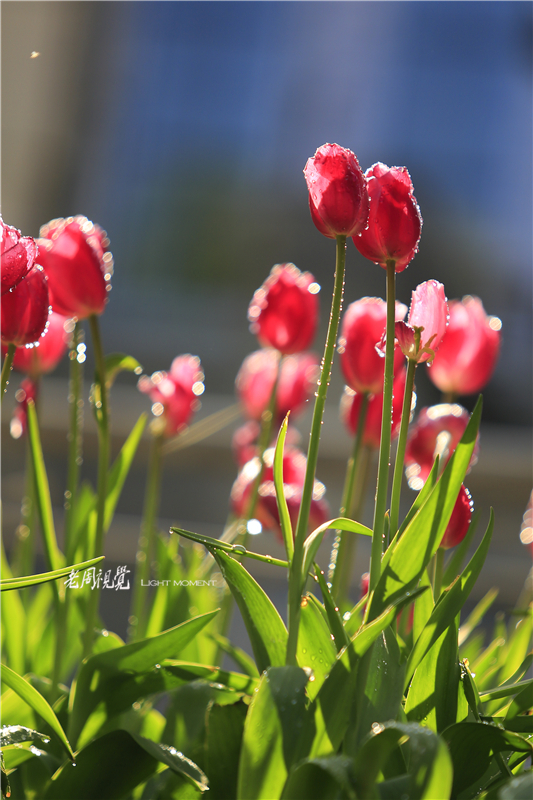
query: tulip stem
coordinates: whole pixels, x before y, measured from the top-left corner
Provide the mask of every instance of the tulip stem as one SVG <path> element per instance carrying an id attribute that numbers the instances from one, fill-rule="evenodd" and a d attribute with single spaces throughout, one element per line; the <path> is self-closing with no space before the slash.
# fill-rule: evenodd
<path id="1" fill-rule="evenodd" d="M 355 541 L 355 534 L 344 531 L 337 531 L 330 558 L 331 568 L 328 578 L 332 585 L 332 594 L 339 606 L 345 600 L 349 588 Z M 365 424 L 368 410 L 369 395 L 366 391 L 362 397 L 357 429 L 353 444 L 352 456 L 348 459 L 342 498 L 338 517 L 344 517 L 352 513 L 356 476 L 361 479 L 359 463 Z"/>
<path id="2" fill-rule="evenodd" d="M 7 352 L 4 361 L 2 368 L 1 379 L 1 389 L 2 403 L 4 398 L 9 380 L 10 373 L 12 368 L 13 360 L 15 353 L 16 349 L 16 345 L 13 343 L 9 343 Z"/>
<path id="3" fill-rule="evenodd" d="M 78 358 L 78 345 L 82 338 L 82 331 L 80 323 L 76 320 L 69 353 L 70 363 L 69 401 L 71 405 L 70 414 L 69 446 L 67 476 L 67 486 L 65 494 L 65 521 L 64 525 L 65 551 L 67 563 L 74 563 L 75 547 L 75 542 L 73 538 L 72 523 L 82 459 L 83 400 L 81 398 L 83 379 L 83 367 Z"/>
<path id="4" fill-rule="evenodd" d="M 436 603 L 441 594 L 444 569 L 444 563 L 445 551 L 443 547 L 439 547 L 434 557 L 433 587 L 434 602 Z"/>
<path id="5" fill-rule="evenodd" d="M 390 526 L 390 538 L 392 539 L 398 530 L 400 501 L 402 481 L 406 447 L 408 428 L 410 420 L 412 397 L 414 386 L 414 380 L 417 363 L 416 360 L 409 359 L 407 369 L 405 389 L 403 402 L 401 424 L 398 441 L 393 479 L 391 501 Z"/>
<path id="6" fill-rule="evenodd" d="M 136 568 L 131 611 L 131 640 L 143 638 L 145 633 L 146 623 L 147 597 L 143 597 L 142 588 L 150 578 L 150 567 L 153 554 L 153 542 L 159 510 L 161 487 L 163 433 L 152 437 L 150 449 L 143 515 L 136 557 Z"/>
<path id="7" fill-rule="evenodd" d="M 97 514 L 95 540 L 94 549 L 90 556 L 101 555 L 103 548 L 105 516 L 105 509 L 107 494 L 110 443 L 105 361 L 97 316 L 93 314 L 89 318 L 95 358 L 96 374 L 96 381 L 99 390 L 94 399 L 97 422 L 99 447 L 97 489 Z M 86 627 L 84 637 L 84 657 L 89 656 L 92 650 L 94 627 L 97 617 L 101 589 L 98 587 L 90 592 L 86 613 Z"/>
<path id="8" fill-rule="evenodd" d="M 374 590 L 380 577 L 381 571 L 381 561 L 383 550 L 383 540 L 387 502 L 390 457 L 394 354 L 395 332 L 395 261 L 387 261 L 387 284 L 386 297 L 387 307 L 386 330 L 386 348 L 384 374 L 383 403 L 382 423 L 374 517 L 370 569 L 369 593 Z"/>
<path id="9" fill-rule="evenodd" d="M 312 499 L 323 416 L 336 342 L 343 297 L 346 250 L 346 236 L 336 236 L 336 264 L 333 296 L 320 377 L 318 383 L 308 448 L 306 473 L 302 493 L 302 497 L 295 534 L 294 551 L 289 580 L 288 619 L 289 624 L 286 660 L 287 665 L 297 665 L 296 656 L 300 615 L 301 596 L 305 584 L 306 576 L 302 576 L 303 553 Z"/>

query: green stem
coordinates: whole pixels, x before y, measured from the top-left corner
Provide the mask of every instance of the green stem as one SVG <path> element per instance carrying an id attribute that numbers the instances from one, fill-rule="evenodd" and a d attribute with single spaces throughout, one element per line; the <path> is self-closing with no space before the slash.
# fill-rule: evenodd
<path id="1" fill-rule="evenodd" d="M 12 368 L 13 360 L 16 348 L 16 344 L 10 343 L 6 354 L 2 368 L 1 379 L 1 393 L 2 403 L 4 398 L 9 380 L 10 373 Z"/>
<path id="2" fill-rule="evenodd" d="M 136 572 L 134 582 L 131 615 L 131 639 L 143 638 L 147 620 L 147 599 L 145 586 L 149 580 L 154 538 L 159 510 L 161 486 L 163 435 L 157 435 L 152 438 L 150 452 L 143 515 L 136 559 Z"/>
<path id="3" fill-rule="evenodd" d="M 336 531 L 335 539 L 330 559 L 332 566 L 328 578 L 332 585 L 331 592 L 338 605 L 345 599 L 345 594 L 348 588 L 353 558 L 355 537 L 353 533 L 342 531 Z M 369 393 L 363 393 L 356 434 L 354 439 L 352 456 L 348 459 L 342 498 L 338 517 L 344 517 L 351 512 L 355 485 L 355 480 L 358 473 L 359 461 L 369 401 Z"/>
<path id="4" fill-rule="evenodd" d="M 33 574 L 33 564 L 36 520 L 37 514 L 35 488 L 35 478 L 29 438 L 26 444 L 26 461 L 25 494 L 22 502 L 21 513 L 21 523 L 18 530 L 16 551 L 13 561 L 13 571 L 15 575 L 23 576 Z M 30 601 L 29 593 L 24 592 L 21 597 L 23 604 L 28 605 Z"/>
<path id="5" fill-rule="evenodd" d="M 97 516 L 94 552 L 88 556 L 102 555 L 104 535 L 105 507 L 107 495 L 108 473 L 110 445 L 108 407 L 106 380 L 106 369 L 97 316 L 93 314 L 89 319 L 94 350 L 96 369 L 96 378 L 99 388 L 99 395 L 96 400 L 96 412 L 98 427 L 99 454 L 98 461 L 97 496 Z M 86 627 L 84 637 L 84 658 L 91 654 L 93 639 L 93 631 L 97 616 L 101 588 L 95 588 L 90 593 L 86 611 L 87 615 Z"/>
<path id="6" fill-rule="evenodd" d="M 82 460 L 83 399 L 81 399 L 83 380 L 83 366 L 78 360 L 77 346 L 82 339 L 82 330 L 79 322 L 77 321 L 74 328 L 69 355 L 70 361 L 70 380 L 69 391 L 70 415 L 68 442 L 67 486 L 65 493 L 65 514 L 64 531 L 65 551 L 67 563 L 74 563 L 75 548 L 76 544 L 73 537 L 72 523 Z"/>
<path id="7" fill-rule="evenodd" d="M 381 561 L 383 550 L 383 539 L 387 501 L 390 454 L 394 351 L 395 337 L 395 262 L 390 260 L 387 264 L 387 290 L 386 349 L 384 375 L 383 406 L 380 450 L 379 454 L 377 486 L 375 504 L 370 569 L 369 592 L 373 591 L 380 577 L 381 571 Z"/>
<path id="8" fill-rule="evenodd" d="M 321 430 L 323 416 L 336 342 L 343 297 L 346 249 L 346 236 L 336 236 L 336 262 L 335 279 L 331 310 L 320 377 L 318 383 L 308 448 L 306 473 L 303 487 L 301 504 L 296 528 L 293 560 L 291 566 L 289 581 L 288 616 L 289 626 L 286 661 L 287 665 L 296 665 L 296 655 L 300 614 L 301 596 L 306 577 L 302 577 L 303 553 L 313 492 Z"/>
<path id="9" fill-rule="evenodd" d="M 417 363 L 415 360 L 408 359 L 408 363 L 400 429 L 397 448 L 391 498 L 390 531 L 390 538 L 394 537 L 398 529 L 400 501 L 404 463 L 408 429 L 410 419 L 412 396 L 414 385 L 414 380 Z"/>

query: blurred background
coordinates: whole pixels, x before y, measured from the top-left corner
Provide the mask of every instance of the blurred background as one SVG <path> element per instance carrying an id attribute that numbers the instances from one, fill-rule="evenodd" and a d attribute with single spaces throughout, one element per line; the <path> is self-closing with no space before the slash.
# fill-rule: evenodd
<path id="1" fill-rule="evenodd" d="M 479 294 L 488 312 L 502 319 L 502 349 L 495 375 L 485 391 L 480 460 L 467 483 L 486 524 L 489 504 L 496 508 L 496 527 L 492 551 L 479 592 L 498 583 L 502 604 L 514 604 L 530 566 L 529 551 L 519 541 L 520 526 L 531 487 L 531 254 L 532 181 L 531 4 L 522 2 L 45 2 L 2 2 L 2 213 L 5 221 L 36 237 L 41 224 L 54 217 L 84 214 L 107 230 L 115 260 L 113 291 L 101 321 L 106 351 L 126 351 L 140 360 L 146 372 L 168 368 L 175 354 L 189 352 L 200 355 L 207 379 L 203 415 L 232 404 L 234 378 L 244 356 L 258 346 L 245 320 L 249 300 L 275 263 L 289 261 L 313 273 L 322 287 L 322 328 L 315 347 L 321 349 L 333 283 L 334 247 L 311 224 L 302 168 L 323 142 L 336 142 L 355 151 L 364 170 L 377 160 L 409 168 L 424 221 L 419 255 L 397 281 L 398 297 L 408 304 L 413 287 L 430 277 L 443 281 L 449 298 Z M 229 448 L 232 427 L 193 448 L 167 457 L 161 519 L 219 536 L 227 514 L 227 497 L 236 473 Z M 53 494 L 60 528 L 66 442 L 67 361 L 43 386 L 42 424 Z M 147 442 L 143 442 L 106 545 L 110 561 L 133 563 L 142 503 Z M 318 477 L 326 484 L 332 511 L 338 506 L 349 445 L 336 416 L 343 381 L 335 363 Z M 24 483 L 24 442 L 9 439 L 10 403 L 3 410 L 4 529 L 9 540 L 17 530 Z M 345 305 L 363 295 L 385 295 L 385 274 L 348 245 Z M 118 448 L 140 411 L 149 409 L 149 400 L 137 392 L 133 376 L 124 377 L 114 391 L 113 444 Z M 439 395 L 421 369 L 417 378 L 418 407 L 439 402 Z M 94 476 L 95 436 L 87 410 L 85 474 Z M 368 552 L 360 547 L 353 582 L 367 567 Z M 264 533 L 256 545 L 273 553 L 274 546 Z M 87 378 L 93 373 L 88 341 Z M 364 515 L 372 514 L 371 494 Z"/>

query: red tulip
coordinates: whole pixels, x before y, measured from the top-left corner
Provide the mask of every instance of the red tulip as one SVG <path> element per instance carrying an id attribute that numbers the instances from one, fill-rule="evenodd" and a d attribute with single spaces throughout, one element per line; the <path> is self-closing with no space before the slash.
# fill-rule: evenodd
<path id="1" fill-rule="evenodd" d="M 1 324 L 1 342 L 6 345 L 13 343 L 18 347 L 36 344 L 45 332 L 49 316 L 49 295 L 46 276 L 41 266 L 35 264 L 26 276 L 14 288 L 2 295 L 1 300 L 2 319 Z"/>
<path id="2" fill-rule="evenodd" d="M 259 455 L 258 442 L 261 431 L 261 426 L 259 422 L 255 420 L 249 420 L 244 424 L 236 429 L 232 437 L 232 450 L 234 458 L 239 468 L 241 468 L 249 461 Z M 285 443 L 286 447 L 291 446 L 297 446 L 301 440 L 301 436 L 294 426 L 289 425 L 286 435 Z M 272 435 L 274 439 L 277 435 L 277 428 L 273 426 Z"/>
<path id="3" fill-rule="evenodd" d="M 23 237 L 18 229 L 5 224 L 0 216 L 1 243 L 0 247 L 1 263 L 1 294 L 3 295 L 18 284 L 28 273 L 36 259 L 37 247 L 33 238 L 29 237 Z"/>
<path id="4" fill-rule="evenodd" d="M 186 354 L 178 357 L 173 360 L 169 373 L 162 371 L 153 373 L 151 377 L 143 376 L 139 379 L 138 386 L 139 390 L 149 395 L 152 402 L 152 412 L 157 417 L 161 417 L 164 424 L 162 434 L 167 437 L 173 436 L 183 431 L 200 405 L 199 396 L 204 392 L 203 375 L 199 357 Z"/>
<path id="5" fill-rule="evenodd" d="M 383 407 L 383 393 L 370 396 L 368 403 L 367 412 L 363 434 L 363 444 L 373 449 L 379 449 L 380 444 Z M 340 411 L 341 420 L 352 436 L 356 434 L 363 396 L 346 386 L 341 400 Z M 399 435 L 406 378 L 406 371 L 403 367 L 394 379 L 393 390 L 392 423 L 391 438 L 395 438 Z"/>
<path id="6" fill-rule="evenodd" d="M 259 420 L 268 406 L 276 377 L 280 355 L 277 350 L 266 348 L 252 353 L 245 358 L 236 378 L 236 389 L 245 414 L 251 419 Z M 276 422 L 283 420 L 289 409 L 294 416 L 303 411 L 308 400 L 312 396 L 318 375 L 318 355 L 311 353 L 300 353 L 283 358 L 276 398 Z"/>
<path id="7" fill-rule="evenodd" d="M 27 406 L 30 399 L 36 402 L 38 394 L 38 384 L 30 378 L 25 378 L 21 383 L 20 387 L 15 394 L 16 404 L 10 424 L 10 430 L 11 436 L 15 439 L 19 438 L 27 432 Z"/>
<path id="8" fill-rule="evenodd" d="M 49 280 L 51 303 L 54 311 L 67 316 L 83 319 L 95 314 L 101 314 L 105 307 L 113 270 L 113 259 L 111 253 L 107 252 L 109 242 L 104 231 L 81 215 L 64 219 L 53 220 L 41 228 L 41 238 L 37 241 L 39 249 L 38 259 L 44 268 Z"/>
<path id="9" fill-rule="evenodd" d="M 273 478 L 273 468 L 274 448 L 268 448 L 264 454 L 264 468 L 253 518 L 260 520 L 263 527 L 274 531 L 281 542 L 282 537 Z M 306 459 L 304 454 L 295 447 L 287 447 L 284 452 L 283 467 L 284 491 L 293 528 L 297 522 L 306 467 Z M 243 466 L 231 490 L 231 505 L 235 516 L 242 517 L 247 513 L 253 486 L 261 467 L 260 458 L 254 458 Z M 315 480 L 309 523 L 311 528 L 315 528 L 327 520 L 329 515 L 329 508 L 324 497 L 325 489 L 323 484 Z"/>
<path id="10" fill-rule="evenodd" d="M 20 372 L 26 373 L 34 378 L 54 370 L 66 352 L 69 340 L 69 334 L 65 327 L 67 323 L 73 324 L 69 319 L 52 311 L 48 318 L 48 326 L 45 333 L 40 339 L 37 346 L 29 348 L 25 347 L 17 347 L 13 361 L 13 367 Z M 4 355 L 5 348 L 3 346 L 2 350 Z"/>
<path id="11" fill-rule="evenodd" d="M 406 476 L 410 487 L 415 490 L 420 490 L 424 484 L 430 472 L 437 454 L 441 456 L 441 463 L 446 464 L 453 453 L 464 432 L 470 417 L 466 409 L 457 404 L 441 404 L 422 409 L 415 423 L 409 432 L 405 456 Z M 470 468 L 476 463 L 479 446 L 479 434 L 470 464 Z"/>
<path id="12" fill-rule="evenodd" d="M 467 296 L 460 300 L 451 301 L 449 312 L 449 323 L 442 341 L 428 372 L 429 376 L 435 385 L 443 392 L 458 395 L 466 395 L 478 392 L 485 386 L 493 373 L 499 352 L 501 333 L 501 321 L 496 317 L 486 315 L 481 299 L 475 297 Z"/>
<path id="13" fill-rule="evenodd" d="M 317 294 L 321 288 L 310 273 L 298 270 L 293 263 L 275 265 L 264 283 L 254 294 L 248 310 L 248 318 L 251 324 L 250 329 L 257 337 L 262 346 L 275 348 L 284 354 L 292 354 L 301 352 L 309 347 L 315 335 L 318 322 L 319 304 Z"/>
<path id="14" fill-rule="evenodd" d="M 405 167 L 389 167 L 381 163 L 375 163 L 365 174 L 370 202 L 370 207 L 367 227 L 359 232 L 353 239 L 358 250 L 363 256 L 385 268 L 388 261 L 394 261 L 396 273 L 405 269 L 416 254 L 421 233 L 422 219 L 414 194 L 410 175 Z"/>
<path id="15" fill-rule="evenodd" d="M 468 489 L 462 484 L 453 510 L 447 527 L 440 545 L 444 549 L 449 549 L 456 546 L 463 540 L 467 533 L 471 521 L 473 509 L 473 503 Z"/>
<path id="16" fill-rule="evenodd" d="M 443 285 L 436 280 L 430 280 L 421 284 L 413 291 L 407 324 L 402 321 L 396 322 L 395 329 L 395 334 L 401 350 L 408 359 L 420 363 L 434 358 L 435 352 L 439 346 L 445 333 L 448 319 L 448 306 Z"/>
<path id="17" fill-rule="evenodd" d="M 355 236 L 367 225 L 369 202 L 365 179 L 356 157 L 353 152 L 336 144 L 325 144 L 316 151 L 314 157 L 309 158 L 304 169 L 304 173 L 309 193 L 309 203 L 312 220 L 322 234 L 333 239 L 338 235 Z"/>
<path id="18" fill-rule="evenodd" d="M 379 395 L 383 390 L 384 370 L 384 356 L 377 348 L 384 336 L 386 325 L 386 304 L 381 298 L 365 297 L 349 305 L 342 319 L 339 343 L 340 363 L 347 384 L 358 393 L 368 392 Z M 406 305 L 396 302 L 396 320 L 402 320 L 407 310 Z M 395 373 L 399 370 L 404 360 L 398 347 L 396 348 L 394 362 Z"/>

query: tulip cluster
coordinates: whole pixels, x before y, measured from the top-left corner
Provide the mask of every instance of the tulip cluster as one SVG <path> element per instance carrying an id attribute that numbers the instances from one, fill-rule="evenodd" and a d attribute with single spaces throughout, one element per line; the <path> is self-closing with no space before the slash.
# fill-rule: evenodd
<path id="1" fill-rule="evenodd" d="M 141 392 L 147 394 L 152 402 L 152 412 L 156 418 L 154 428 L 154 433 L 161 434 L 165 437 L 172 437 L 184 431 L 194 414 L 200 407 L 199 397 L 204 393 L 204 374 L 198 357 L 187 354 L 176 357 L 172 363 L 169 372 L 158 371 L 149 376 L 144 375 L 139 379 L 138 388 Z"/>
<path id="2" fill-rule="evenodd" d="M 283 542 L 273 476 L 274 448 L 268 448 L 263 455 L 262 464 L 260 458 L 254 457 L 243 466 L 231 489 L 231 503 L 233 513 L 238 517 L 247 517 L 255 481 L 261 474 L 257 500 L 252 516 L 259 521 L 262 527 L 274 531 L 280 542 Z M 291 522 L 294 528 L 299 512 L 306 467 L 306 457 L 297 447 L 291 446 L 285 449 L 283 461 L 283 485 Z M 329 513 L 329 508 L 324 496 L 326 488 L 319 481 L 315 481 L 309 523 L 311 530 L 327 520 Z"/>

